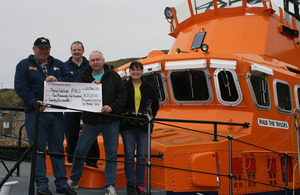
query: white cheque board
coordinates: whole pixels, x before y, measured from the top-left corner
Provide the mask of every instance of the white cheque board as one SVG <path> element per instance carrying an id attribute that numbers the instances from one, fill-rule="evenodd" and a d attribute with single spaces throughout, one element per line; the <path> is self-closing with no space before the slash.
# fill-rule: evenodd
<path id="1" fill-rule="evenodd" d="M 52 82 L 46 83 L 45 81 L 44 86 L 44 101 L 46 105 L 50 105 L 61 106 L 69 108 L 74 109 L 93 112 L 101 112 L 102 106 L 103 106 L 102 101 L 102 84 L 98 85 L 93 83 L 88 83 L 66 82 Z M 70 111 L 75 112 L 72 110 L 67 110 L 48 108 L 48 106 L 44 112 L 63 112 Z"/>

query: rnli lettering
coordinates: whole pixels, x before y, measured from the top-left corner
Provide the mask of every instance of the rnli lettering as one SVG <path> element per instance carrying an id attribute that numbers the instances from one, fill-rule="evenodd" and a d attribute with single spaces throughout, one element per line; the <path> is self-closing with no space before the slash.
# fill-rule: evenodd
<path id="1" fill-rule="evenodd" d="M 258 118 L 258 125 L 261 126 L 276 128 L 284 129 L 288 129 L 289 127 L 288 123 L 284 121 L 271 120 L 271 119 Z"/>
<path id="2" fill-rule="evenodd" d="M 37 67 L 35 67 L 29 66 L 29 70 L 37 70 Z"/>

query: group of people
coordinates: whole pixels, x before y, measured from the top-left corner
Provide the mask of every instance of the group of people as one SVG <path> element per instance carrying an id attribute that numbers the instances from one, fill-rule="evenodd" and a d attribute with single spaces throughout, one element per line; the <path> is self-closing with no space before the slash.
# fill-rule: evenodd
<path id="1" fill-rule="evenodd" d="M 34 54 L 20 61 L 16 67 L 14 89 L 24 102 L 25 124 L 29 142 L 33 142 L 35 122 L 35 110 L 38 105 L 40 113 L 37 146 L 36 170 L 35 181 L 38 195 L 51 195 L 46 174 L 45 152 L 47 147 L 49 152 L 64 154 L 63 142 L 65 133 L 67 141 L 67 161 L 73 164 L 70 179 L 66 178 L 65 158 L 60 155 L 50 155 L 57 193 L 69 195 L 78 194 L 74 190 L 78 188 L 78 184 L 82 175 L 84 164 L 89 166 L 96 167 L 100 153 L 97 141 L 97 136 L 102 133 L 104 144 L 106 161 L 105 166 L 105 195 L 115 195 L 117 160 L 117 153 L 120 131 L 123 140 L 125 157 L 125 174 L 127 181 L 127 194 L 132 195 L 137 194 L 145 194 L 144 190 L 146 159 L 148 140 L 148 126 L 147 117 L 150 109 L 154 118 L 159 108 L 158 98 L 154 87 L 143 79 L 143 65 L 137 61 L 133 61 L 129 66 L 130 78 L 126 81 L 122 81 L 121 77 L 113 70 L 112 66 L 106 64 L 102 53 L 98 51 L 91 52 L 88 61 L 84 56 L 84 45 L 76 40 L 71 46 L 71 57 L 64 63 L 50 55 L 51 46 L 48 38 L 40 37 L 34 42 L 33 49 Z M 44 112 L 45 106 L 43 101 L 44 81 L 49 82 L 80 82 L 102 84 L 102 99 L 103 105 L 101 113 L 82 112 Z M 83 127 L 79 136 L 81 118 L 83 122 Z M 136 151 L 136 170 L 134 166 L 135 149 Z M 124 119 L 120 115 L 131 116 Z M 83 159 L 82 156 L 92 158 Z"/>

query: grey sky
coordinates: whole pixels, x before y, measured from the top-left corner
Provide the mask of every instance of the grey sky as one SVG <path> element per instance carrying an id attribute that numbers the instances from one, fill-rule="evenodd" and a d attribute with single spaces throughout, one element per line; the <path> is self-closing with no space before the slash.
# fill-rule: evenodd
<path id="1" fill-rule="evenodd" d="M 15 67 L 18 62 L 32 53 L 32 45 L 36 38 L 43 36 L 49 38 L 52 46 L 51 55 L 65 62 L 70 56 L 70 46 L 73 41 L 77 40 L 82 41 L 85 47 L 85 56 L 89 57 L 90 51 L 99 50 L 103 52 L 106 61 L 111 61 L 123 58 L 136 57 L 145 57 L 152 49 L 170 49 L 175 39 L 168 35 L 170 28 L 164 17 L 164 11 L 165 7 L 170 6 L 174 7 L 185 0 L 0 0 L 0 54 L 1 60 L 0 83 L 0 88 L 13 88 Z M 274 2 L 282 4 L 282 0 L 273 0 Z"/>
<path id="2" fill-rule="evenodd" d="M 75 0 L 0 0 L 0 49 L 1 57 L 0 88 L 13 88 L 15 67 L 18 62 L 32 53 L 32 46 L 36 38 L 43 36 L 49 38 L 52 46 L 51 55 L 65 62 L 70 56 L 70 45 L 73 41 L 78 40 L 82 41 L 85 47 L 85 56 L 88 57 L 90 52 L 94 50 L 99 50 L 103 52 L 106 61 L 118 60 L 122 58 L 137 57 L 145 57 L 152 49 L 168 49 L 172 46 L 174 39 L 168 35 L 169 31 L 169 25 L 164 17 L 164 9 L 168 6 L 175 6 L 183 0 Z"/>

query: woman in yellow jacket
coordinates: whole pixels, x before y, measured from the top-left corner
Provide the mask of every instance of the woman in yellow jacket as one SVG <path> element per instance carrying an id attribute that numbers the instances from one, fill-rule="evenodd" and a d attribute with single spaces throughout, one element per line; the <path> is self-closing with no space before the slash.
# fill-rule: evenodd
<path id="1" fill-rule="evenodd" d="M 147 149 L 148 141 L 148 125 L 146 121 L 137 120 L 131 119 L 124 119 L 121 123 L 120 129 L 124 145 L 125 161 L 125 174 L 127 181 L 127 195 L 134 195 L 136 190 L 137 193 L 142 195 L 145 194 L 144 190 L 146 158 Z M 124 115 L 134 117 L 147 119 L 147 105 L 151 105 L 152 114 L 154 118 L 159 108 L 159 103 L 156 91 L 154 87 L 149 83 L 143 79 L 143 65 L 137 61 L 133 61 L 130 65 L 130 76 L 129 80 L 124 83 L 127 90 L 128 95 L 128 99 L 124 111 Z M 134 162 L 135 148 L 136 150 L 136 171 L 134 168 Z M 134 180 L 135 177 L 136 183 Z"/>

